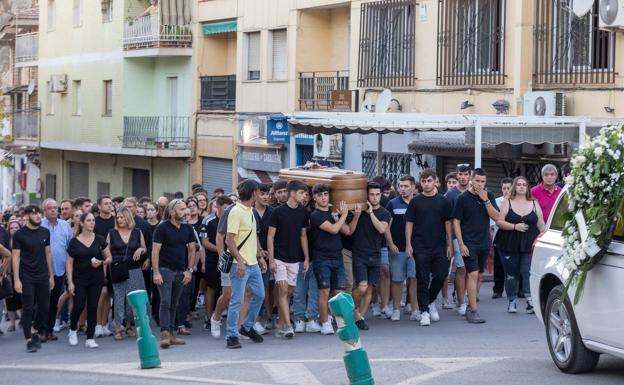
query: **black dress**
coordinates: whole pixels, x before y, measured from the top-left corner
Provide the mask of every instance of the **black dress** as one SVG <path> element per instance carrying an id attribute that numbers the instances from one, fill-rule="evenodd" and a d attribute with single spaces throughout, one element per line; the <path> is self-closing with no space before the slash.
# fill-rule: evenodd
<path id="1" fill-rule="evenodd" d="M 127 262 L 129 270 L 141 268 L 141 261 L 134 261 L 133 256 L 137 249 L 141 248 L 141 232 L 138 228 L 134 228 L 131 232 L 127 245 L 122 238 L 118 230 L 114 229 L 109 232 L 110 249 L 112 256 L 113 262 L 121 261 L 125 259 Z"/>
<path id="2" fill-rule="evenodd" d="M 82 285 L 98 284 L 102 285 L 104 281 L 104 275 L 102 267 L 94 268 L 91 263 L 92 258 L 104 261 L 103 250 L 107 247 L 106 240 L 101 236 L 96 234 L 93 243 L 88 247 L 81 242 L 77 238 L 73 238 L 69 241 L 67 252 L 73 259 L 73 279 L 75 286 Z"/>
<path id="3" fill-rule="evenodd" d="M 507 230 L 499 229 L 496 239 L 497 248 L 504 251 L 523 254 L 531 252 L 533 244 L 539 233 L 538 222 L 538 218 L 535 205 L 535 201 L 533 201 L 533 210 L 528 214 L 524 216 L 521 216 L 514 211 L 511 205 L 511 201 L 509 201 L 509 209 L 505 219 L 505 221 L 513 225 L 523 223 L 529 226 L 527 232 L 523 232 L 512 230 Z"/>

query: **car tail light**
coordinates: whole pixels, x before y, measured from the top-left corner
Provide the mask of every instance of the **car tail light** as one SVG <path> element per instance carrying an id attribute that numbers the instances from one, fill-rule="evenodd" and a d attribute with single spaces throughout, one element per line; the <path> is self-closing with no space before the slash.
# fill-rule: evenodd
<path id="1" fill-rule="evenodd" d="M 538 235 L 533 243 L 531 252 L 531 256 L 535 255 L 534 254 L 534 250 L 539 240 L 544 234 L 544 232 L 543 232 Z"/>

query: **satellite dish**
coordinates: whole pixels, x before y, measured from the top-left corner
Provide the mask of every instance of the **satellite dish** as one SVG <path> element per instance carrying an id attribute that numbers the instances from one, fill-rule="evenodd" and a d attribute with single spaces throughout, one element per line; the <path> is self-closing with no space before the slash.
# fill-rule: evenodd
<path id="1" fill-rule="evenodd" d="M 387 112 L 389 108 L 391 103 L 392 95 L 391 91 L 388 89 L 384 89 L 380 95 L 378 96 L 376 104 L 376 112 L 379 113 L 383 113 Z"/>
<path id="2" fill-rule="evenodd" d="M 28 95 L 30 95 L 34 92 L 35 86 L 36 84 L 34 79 L 31 79 L 28 86 L 28 90 L 27 91 Z"/>
<path id="3" fill-rule="evenodd" d="M 592 9 L 594 2 L 594 0 L 572 0 L 572 4 L 571 7 L 574 14 L 579 18 L 584 16 Z"/>
<path id="4" fill-rule="evenodd" d="M 371 112 L 372 110 L 372 101 L 369 95 L 368 94 L 362 103 L 362 110 L 366 112 Z"/>

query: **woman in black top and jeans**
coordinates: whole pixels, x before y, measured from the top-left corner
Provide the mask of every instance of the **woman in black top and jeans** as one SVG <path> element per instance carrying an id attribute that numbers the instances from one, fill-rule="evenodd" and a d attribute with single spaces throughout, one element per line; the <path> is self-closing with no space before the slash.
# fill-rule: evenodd
<path id="1" fill-rule="evenodd" d="M 77 331 L 78 321 L 86 303 L 87 309 L 87 338 L 85 346 L 89 348 L 97 348 L 94 338 L 99 298 L 104 281 L 104 273 L 103 266 L 111 263 L 111 255 L 106 249 L 106 242 L 103 237 L 94 233 L 95 218 L 92 213 L 88 212 L 81 215 L 77 235 L 68 243 L 68 257 L 66 263 L 67 280 L 68 286 L 67 291 L 74 299 L 70 320 L 69 343 L 73 346 L 78 344 Z"/>
<path id="2" fill-rule="evenodd" d="M 508 313 L 517 313 L 516 299 L 518 294 L 518 276 L 522 274 L 522 291 L 527 299 L 527 313 L 534 313 L 530 293 L 529 278 L 530 270 L 532 245 L 541 231 L 545 228 L 542 210 L 532 196 L 527 178 L 520 176 L 514 179 L 509 196 L 504 199 L 500 206 L 500 213 L 499 218 L 496 222 L 499 227 L 495 242 L 497 247 L 500 251 L 503 261 L 506 278 L 505 283 L 505 289 L 509 302 Z"/>

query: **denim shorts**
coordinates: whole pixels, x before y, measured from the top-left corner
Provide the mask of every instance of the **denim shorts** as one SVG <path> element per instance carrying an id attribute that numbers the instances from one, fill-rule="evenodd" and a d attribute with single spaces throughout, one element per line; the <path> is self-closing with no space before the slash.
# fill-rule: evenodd
<path id="1" fill-rule="evenodd" d="M 463 259 L 457 239 L 453 239 L 454 255 L 454 263 L 457 268 L 461 268 L 465 267 L 464 259 Z"/>
<path id="2" fill-rule="evenodd" d="M 341 256 L 336 259 L 318 259 L 312 262 L 312 268 L 318 284 L 318 289 L 345 290 L 346 285 L 344 264 Z"/>
<path id="3" fill-rule="evenodd" d="M 352 264 L 354 279 L 354 285 L 359 287 L 360 283 L 366 282 L 368 285 L 377 287 L 379 285 L 380 275 L 380 263 L 378 262 L 375 263 L 372 258 L 360 257 L 354 257 Z"/>
<path id="4" fill-rule="evenodd" d="M 403 281 L 408 278 L 416 278 L 416 267 L 414 258 L 408 257 L 405 253 L 400 251 L 397 256 L 390 256 L 390 264 L 391 276 L 392 282 L 398 283 Z"/>
<path id="5" fill-rule="evenodd" d="M 381 265 L 389 265 L 389 249 L 386 247 L 382 247 L 381 250 Z"/>

